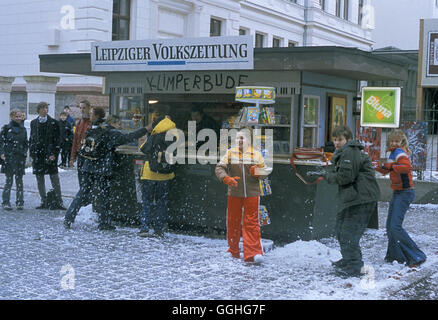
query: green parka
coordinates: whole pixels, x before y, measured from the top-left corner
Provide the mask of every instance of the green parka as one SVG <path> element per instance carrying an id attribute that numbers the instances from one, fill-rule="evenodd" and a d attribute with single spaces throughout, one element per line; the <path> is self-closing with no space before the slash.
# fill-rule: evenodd
<path id="1" fill-rule="evenodd" d="M 375 173 L 369 156 L 363 151 L 364 146 L 355 140 L 350 140 L 340 150 L 336 150 L 331 161 L 334 163 L 334 170 L 325 174 L 324 178 L 330 184 L 338 184 L 339 188 L 338 197 L 339 202 L 338 211 L 341 211 L 351 206 L 367 203 L 379 200 L 380 194 L 380 190 L 375 177 Z"/>

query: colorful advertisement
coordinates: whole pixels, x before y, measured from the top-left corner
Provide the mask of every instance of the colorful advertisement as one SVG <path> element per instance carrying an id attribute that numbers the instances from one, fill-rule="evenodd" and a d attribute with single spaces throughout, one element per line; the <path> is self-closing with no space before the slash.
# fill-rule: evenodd
<path id="1" fill-rule="evenodd" d="M 381 128 L 365 127 L 361 127 L 359 124 L 359 120 L 357 120 L 356 125 L 356 135 L 355 139 L 364 145 L 365 149 L 364 150 L 370 157 L 372 161 L 380 161 L 381 153 L 381 146 L 382 130 Z"/>
<path id="2" fill-rule="evenodd" d="M 423 121 L 404 121 L 400 124 L 400 128 L 404 131 L 408 139 L 409 146 L 411 159 L 411 163 L 414 170 L 426 170 L 427 148 L 427 137 L 428 127 L 427 122 Z"/>
<path id="3" fill-rule="evenodd" d="M 261 87 L 249 86 L 247 87 L 236 87 L 236 93 L 235 97 L 236 101 L 244 102 L 249 103 L 270 104 L 275 103 L 275 87 Z"/>
<path id="4" fill-rule="evenodd" d="M 395 128 L 399 128 L 400 108 L 400 103 L 401 91 L 400 87 L 362 87 L 361 114 L 361 126 Z"/>

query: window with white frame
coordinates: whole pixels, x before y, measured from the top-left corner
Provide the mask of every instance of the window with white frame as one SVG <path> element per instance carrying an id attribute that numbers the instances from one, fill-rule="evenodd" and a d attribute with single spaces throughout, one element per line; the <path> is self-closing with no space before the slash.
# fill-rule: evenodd
<path id="1" fill-rule="evenodd" d="M 245 35 L 248 33 L 248 32 L 249 31 L 243 28 L 239 28 L 239 35 L 242 35 L 240 36 Z"/>
<path id="2" fill-rule="evenodd" d="M 289 41 L 288 43 L 288 47 L 294 47 L 298 45 L 298 43 L 293 41 Z"/>
<path id="3" fill-rule="evenodd" d="M 362 24 L 363 18 L 364 0 L 359 0 L 358 7 L 358 23 L 361 27 Z"/>
<path id="4" fill-rule="evenodd" d="M 277 37 L 273 37 L 272 43 L 272 47 L 281 47 L 282 41 L 281 39 Z"/>
<path id="5" fill-rule="evenodd" d="M 255 37 L 255 46 L 256 48 L 260 48 L 264 47 L 265 35 L 261 33 L 256 32 Z"/>
<path id="6" fill-rule="evenodd" d="M 221 36 L 222 26 L 222 21 L 218 19 L 214 18 L 211 18 L 210 21 L 210 36 L 212 37 L 217 36 Z"/>
<path id="7" fill-rule="evenodd" d="M 129 40 L 130 26 L 130 0 L 113 0 L 113 4 L 112 27 L 112 40 Z"/>
<path id="8" fill-rule="evenodd" d="M 325 11 L 326 7 L 325 4 L 326 6 L 325 0 L 319 0 L 319 5 L 320 3 L 321 10 Z"/>
<path id="9" fill-rule="evenodd" d="M 335 14 L 337 17 L 341 17 L 341 0 L 336 0 L 336 3 Z"/>
<path id="10" fill-rule="evenodd" d="M 317 96 L 304 95 L 303 100 L 302 114 L 301 139 L 301 146 L 308 148 L 313 148 L 318 146 L 318 134 L 319 118 L 320 98 Z"/>
<path id="11" fill-rule="evenodd" d="M 344 11 L 343 18 L 346 20 L 350 19 L 349 18 L 349 0 L 344 0 L 344 8 L 343 13 Z"/>

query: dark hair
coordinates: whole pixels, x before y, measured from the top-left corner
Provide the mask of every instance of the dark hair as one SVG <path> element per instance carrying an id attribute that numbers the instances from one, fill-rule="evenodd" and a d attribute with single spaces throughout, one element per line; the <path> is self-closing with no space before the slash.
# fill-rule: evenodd
<path id="1" fill-rule="evenodd" d="M 60 115 L 60 116 L 65 115 L 63 116 L 67 116 L 69 115 L 65 112 L 61 112 Z"/>
<path id="2" fill-rule="evenodd" d="M 82 103 L 86 105 L 88 107 L 92 106 L 91 105 L 89 101 L 85 99 L 85 100 L 80 101 L 80 103 Z"/>
<path id="3" fill-rule="evenodd" d="M 41 101 L 43 102 L 38 103 L 37 108 L 37 112 L 41 111 L 40 110 L 40 109 L 47 108 L 48 108 L 49 104 L 47 102 Z"/>
<path id="4" fill-rule="evenodd" d="M 104 108 L 99 106 L 94 106 L 96 107 L 92 107 L 93 112 L 95 116 L 96 116 L 100 119 L 106 118 L 105 117 L 105 110 Z"/>
<path id="5" fill-rule="evenodd" d="M 204 105 L 197 103 L 193 105 L 191 109 L 191 112 L 197 112 L 201 115 L 205 114 L 204 113 Z"/>
<path id="6" fill-rule="evenodd" d="M 347 141 L 351 140 L 353 139 L 353 135 L 351 130 L 348 126 L 342 125 L 343 126 L 339 126 L 335 127 L 332 133 L 332 137 L 337 137 L 344 136 Z"/>
<path id="7" fill-rule="evenodd" d="M 153 111 L 156 112 L 158 117 L 163 117 L 169 114 L 170 110 L 170 106 L 169 105 L 161 104 L 154 107 Z"/>
<path id="8" fill-rule="evenodd" d="M 66 109 L 70 110 L 70 108 L 67 104 L 65 107 L 64 105 L 64 111 Z"/>

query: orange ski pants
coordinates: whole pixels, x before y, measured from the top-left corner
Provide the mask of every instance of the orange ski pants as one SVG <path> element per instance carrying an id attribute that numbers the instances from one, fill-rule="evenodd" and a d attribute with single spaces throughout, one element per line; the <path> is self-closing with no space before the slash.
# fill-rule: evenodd
<path id="1" fill-rule="evenodd" d="M 251 261 L 256 254 L 263 254 L 261 243 L 261 234 L 258 215 L 259 205 L 259 197 L 250 197 L 244 198 L 228 196 L 227 209 L 227 239 L 229 247 L 228 252 L 231 252 L 232 256 L 237 258 L 240 257 L 240 252 L 239 245 L 241 234 L 242 232 L 243 242 L 244 261 Z M 242 207 L 243 209 L 243 226 L 242 223 Z"/>

